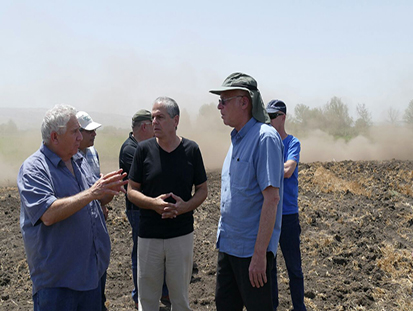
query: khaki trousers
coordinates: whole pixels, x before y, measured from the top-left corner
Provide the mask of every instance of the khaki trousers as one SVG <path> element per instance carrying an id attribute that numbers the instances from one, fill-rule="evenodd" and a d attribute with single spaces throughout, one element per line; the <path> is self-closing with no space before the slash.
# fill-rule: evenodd
<path id="1" fill-rule="evenodd" d="M 164 278 L 164 273 L 171 303 L 171 311 L 190 311 L 188 294 L 193 265 L 193 239 L 194 235 L 193 232 L 186 235 L 169 239 L 156 239 L 138 238 L 138 270 L 137 274 L 138 284 L 138 290 L 139 310 L 144 311 L 159 311 L 159 301 L 161 297 Z"/>

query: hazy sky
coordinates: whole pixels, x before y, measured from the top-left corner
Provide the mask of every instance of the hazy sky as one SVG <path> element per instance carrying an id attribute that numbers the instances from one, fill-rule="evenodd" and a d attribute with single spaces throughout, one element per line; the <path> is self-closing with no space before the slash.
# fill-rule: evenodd
<path id="1" fill-rule="evenodd" d="M 385 118 L 385 111 L 392 107 L 403 113 L 413 96 L 413 1 L 361 1 L 269 1 L 179 1 L 75 1 L 34 1 L 2 0 L 0 6 L 0 107 L 50 107 L 57 103 L 68 103 L 80 110 L 114 112 L 131 115 L 138 109 L 150 107 L 153 100 L 160 95 L 171 96 L 190 113 L 198 111 L 200 105 L 217 101 L 217 97 L 208 93 L 209 89 L 220 85 L 227 75 L 235 71 L 245 72 L 256 78 L 265 102 L 273 98 L 283 99 L 291 109 L 299 103 L 314 107 L 320 107 L 336 96 L 349 106 L 351 114 L 355 116 L 355 106 L 364 102 L 376 121 Z"/>

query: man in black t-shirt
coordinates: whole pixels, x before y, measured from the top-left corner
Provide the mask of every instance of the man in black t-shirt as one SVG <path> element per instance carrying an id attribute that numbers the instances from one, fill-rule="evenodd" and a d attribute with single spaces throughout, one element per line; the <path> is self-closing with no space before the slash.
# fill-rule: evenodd
<path id="1" fill-rule="evenodd" d="M 138 270 L 139 310 L 158 310 L 165 270 L 168 290 L 173 310 L 191 310 L 189 306 L 188 290 L 192 272 L 193 260 L 193 212 L 205 199 L 207 195 L 207 178 L 200 150 L 197 144 L 190 140 L 177 136 L 176 132 L 179 121 L 179 107 L 173 99 L 166 97 L 160 97 L 155 100 L 152 110 L 153 127 L 156 138 L 149 139 L 139 144 L 134 157 L 129 175 L 128 198 L 134 204 L 140 207 L 140 216 L 138 246 Z"/>

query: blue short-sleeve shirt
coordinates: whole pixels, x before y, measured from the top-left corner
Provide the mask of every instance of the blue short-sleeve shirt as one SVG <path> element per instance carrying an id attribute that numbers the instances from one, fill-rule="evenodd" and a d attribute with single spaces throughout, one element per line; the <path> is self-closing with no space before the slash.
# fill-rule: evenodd
<path id="1" fill-rule="evenodd" d="M 63 287 L 81 291 L 96 289 L 101 277 L 109 265 L 110 249 L 110 241 L 101 207 L 99 201 L 93 201 L 71 216 L 64 220 L 49 226 L 45 226 L 40 219 L 44 213 L 56 199 L 72 196 L 89 188 L 96 180 L 87 163 L 79 153 L 73 156 L 71 160 L 75 175 L 74 177 L 59 156 L 52 152 L 49 148 L 42 144 L 39 150 L 29 157 L 23 164 L 19 172 L 17 182 L 21 200 L 20 224 L 31 277 L 33 284 L 33 295 L 42 288 Z"/>
<path id="2" fill-rule="evenodd" d="M 298 203 L 298 166 L 301 147 L 298 139 L 292 135 L 288 135 L 283 141 L 284 145 L 284 162 L 291 160 L 295 161 L 297 164 L 295 169 L 293 173 L 290 178 L 284 178 L 284 188 L 283 211 L 283 215 L 295 214 L 299 212 Z"/>
<path id="3" fill-rule="evenodd" d="M 231 145 L 224 162 L 221 177 L 221 215 L 218 226 L 217 239 L 217 247 L 220 251 L 234 256 L 246 258 L 253 255 L 264 198 L 262 192 L 269 186 L 279 188 L 280 202 L 277 207 L 276 224 L 267 251 L 271 251 L 275 256 L 281 230 L 281 225 L 283 194 L 283 175 L 284 169 L 283 162 L 283 144 L 280 136 L 272 126 L 258 122 L 252 117 L 238 133 L 235 129 L 231 132 Z"/>

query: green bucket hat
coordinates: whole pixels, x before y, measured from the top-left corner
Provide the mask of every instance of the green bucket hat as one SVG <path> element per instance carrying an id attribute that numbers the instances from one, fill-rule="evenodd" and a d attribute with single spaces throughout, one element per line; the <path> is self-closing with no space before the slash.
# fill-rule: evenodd
<path id="1" fill-rule="evenodd" d="M 215 89 L 211 89 L 209 92 L 214 94 L 219 95 L 223 92 L 231 90 L 241 90 L 249 92 L 251 98 L 252 104 L 252 116 L 258 121 L 264 123 L 270 123 L 270 119 L 264 105 L 260 92 L 257 87 L 257 83 L 255 79 L 250 76 L 246 74 L 237 72 L 230 75 L 223 82 L 221 87 Z"/>
<path id="2" fill-rule="evenodd" d="M 151 112 L 147 110 L 142 109 L 137 112 L 136 112 L 132 118 L 132 123 L 136 123 L 138 122 L 147 120 L 152 121 Z"/>

